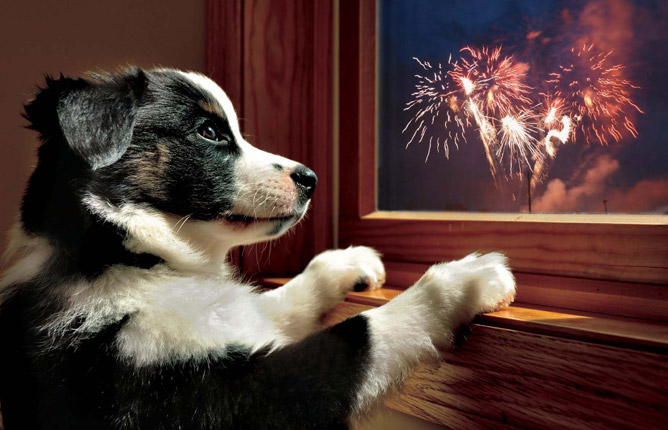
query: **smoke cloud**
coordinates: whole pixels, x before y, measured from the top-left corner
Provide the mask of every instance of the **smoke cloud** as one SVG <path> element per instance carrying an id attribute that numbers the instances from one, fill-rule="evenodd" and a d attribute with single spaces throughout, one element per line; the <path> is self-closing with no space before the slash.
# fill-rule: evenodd
<path id="1" fill-rule="evenodd" d="M 661 179 L 643 180 L 628 188 L 614 188 L 610 181 L 620 165 L 618 161 L 609 155 L 603 155 L 598 157 L 579 182 L 570 186 L 560 179 L 555 179 L 549 182 L 543 195 L 536 199 L 531 207 L 534 212 L 577 212 L 598 213 L 606 211 L 618 213 L 642 213 L 655 212 L 662 213 L 666 211 L 665 205 L 668 200 L 668 180 Z"/>
<path id="2" fill-rule="evenodd" d="M 624 0 L 594 0 L 587 3 L 579 16 L 579 28 L 583 29 L 585 35 L 578 40 L 580 45 L 593 43 L 600 51 L 614 51 L 615 57 L 620 56 L 624 62 L 628 53 L 627 49 L 631 48 L 634 35 L 634 23 L 635 9 L 631 2 Z"/>

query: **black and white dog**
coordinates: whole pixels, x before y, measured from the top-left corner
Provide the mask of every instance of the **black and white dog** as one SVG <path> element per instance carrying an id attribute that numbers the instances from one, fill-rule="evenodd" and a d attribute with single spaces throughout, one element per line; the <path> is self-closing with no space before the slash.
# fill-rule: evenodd
<path id="1" fill-rule="evenodd" d="M 364 246 L 330 251 L 316 256 L 303 273 L 281 288 L 264 293 L 234 279 L 225 257 L 232 247 L 276 238 L 300 221 L 307 209 L 317 180 L 313 172 L 296 162 L 256 149 L 242 138 L 231 102 L 218 86 L 200 74 L 164 69 L 145 71 L 134 69 L 117 74 L 89 76 L 85 79 L 52 78 L 25 107 L 25 116 L 41 137 L 38 165 L 30 178 L 8 252 L 13 263 L 0 284 L 0 398 L 6 429 L 343 429 L 398 383 L 418 361 L 436 356 L 436 346 L 450 344 L 455 330 L 481 312 L 493 310 L 514 298 L 515 282 L 501 254 L 471 255 L 462 260 L 433 266 L 415 285 L 385 306 L 370 310 L 319 332 L 318 320 L 361 281 L 376 289 L 386 278 L 378 253 Z"/>

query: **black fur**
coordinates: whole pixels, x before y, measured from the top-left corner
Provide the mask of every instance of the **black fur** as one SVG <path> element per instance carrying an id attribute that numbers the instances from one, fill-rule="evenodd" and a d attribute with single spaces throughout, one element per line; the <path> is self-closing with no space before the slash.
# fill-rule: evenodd
<path id="1" fill-rule="evenodd" d="M 75 334 L 76 325 L 51 348 L 45 349 L 42 344 L 49 341 L 45 334 L 34 329 L 44 323 L 43 317 L 57 310 L 57 305 L 36 310 L 35 303 L 43 302 L 32 295 L 35 289 L 22 288 L 2 305 L 0 316 L 0 336 L 5 347 L 0 359 L 3 371 L 0 395 L 7 430 L 18 429 L 232 429 L 344 429 L 355 404 L 355 388 L 363 376 L 369 356 L 367 320 L 361 315 L 273 353 L 260 352 L 253 354 L 242 348 L 230 348 L 223 354 L 203 360 L 164 364 L 137 368 L 118 359 L 113 338 L 129 317 L 112 323 L 93 336 L 81 338 Z"/>
<path id="2" fill-rule="evenodd" d="M 38 164 L 30 179 L 21 207 L 21 219 L 24 229 L 29 233 L 42 235 L 50 239 L 62 253 L 59 257 L 72 274 L 82 274 L 89 277 L 99 275 L 106 267 L 116 264 L 135 264 L 141 267 L 150 267 L 162 260 L 154 256 L 132 254 L 121 244 L 126 233 L 115 226 L 104 222 L 83 207 L 80 199 L 87 190 L 109 197 L 116 191 L 110 186 L 104 186 L 100 168 L 117 160 L 127 150 L 132 136 L 132 125 L 139 101 L 145 89 L 146 77 L 142 71 L 136 70 L 121 77 L 110 78 L 106 81 L 95 82 L 62 77 L 58 80 L 47 78 L 46 87 L 40 90 L 34 101 L 25 106 L 25 117 L 32 122 L 29 127 L 39 132 L 43 142 L 38 152 Z"/>
<path id="3" fill-rule="evenodd" d="M 77 330 L 83 321 L 74 321 L 55 337 L 40 328 L 67 309 L 58 290 L 80 279 L 94 279 L 114 265 L 147 269 L 164 262 L 156 255 L 132 253 L 124 245 L 128 232 L 91 212 L 81 200 L 89 193 L 119 206 L 128 203 L 198 220 L 216 220 L 227 215 L 236 191 L 232 175 L 240 150 L 221 111 L 211 110 L 212 96 L 172 70 L 145 71 L 133 69 L 119 75 L 98 75 L 88 79 L 49 78 L 34 100 L 25 107 L 25 116 L 41 136 L 37 167 L 31 177 L 21 206 L 21 225 L 27 234 L 41 236 L 56 250 L 35 279 L 5 289 L 0 297 L 0 397 L 6 429 L 322 429 L 344 428 L 355 405 L 355 391 L 369 360 L 369 337 L 366 317 L 358 316 L 279 351 L 254 353 L 236 345 L 202 360 L 163 363 L 140 368 L 119 358 L 115 336 L 134 315 L 124 315 L 96 332 L 84 334 Z M 307 202 L 317 181 L 314 173 L 303 167 L 295 178 Z M 197 131 L 204 121 L 212 121 L 225 138 L 219 145 L 204 140 Z"/>

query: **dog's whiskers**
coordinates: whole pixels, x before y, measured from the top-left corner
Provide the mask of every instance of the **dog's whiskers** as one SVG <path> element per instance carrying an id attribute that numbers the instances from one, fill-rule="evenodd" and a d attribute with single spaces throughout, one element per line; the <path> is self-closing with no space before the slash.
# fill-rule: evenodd
<path id="1" fill-rule="evenodd" d="M 193 214 L 188 214 L 180 219 L 175 225 L 174 228 L 178 227 L 175 232 L 175 234 L 179 235 L 178 234 L 182 228 L 192 215 Z"/>

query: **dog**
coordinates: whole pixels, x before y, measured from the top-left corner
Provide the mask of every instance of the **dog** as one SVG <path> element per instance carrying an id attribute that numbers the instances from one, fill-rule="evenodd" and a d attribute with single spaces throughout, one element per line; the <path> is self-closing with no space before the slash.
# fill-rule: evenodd
<path id="1" fill-rule="evenodd" d="M 275 239 L 297 224 L 305 215 L 318 180 L 314 172 L 297 162 L 256 149 L 242 137 L 234 109 L 227 95 L 212 81 L 201 74 L 170 69 L 144 70 L 134 67 L 117 73 L 88 75 L 84 78 L 48 77 L 23 114 L 41 138 L 36 168 L 30 177 L 7 253 L 13 262 L 0 283 L 0 402 L 7 429 L 345 429 L 394 388 L 417 363 L 437 356 L 437 347 L 450 345 L 458 327 L 468 324 L 475 315 L 511 303 L 515 294 L 515 281 L 502 254 L 471 255 L 461 260 L 432 266 L 417 283 L 392 301 L 324 329 L 319 326 L 320 317 L 338 304 L 357 284 L 378 289 L 386 279 L 379 253 L 365 246 L 328 251 L 314 257 L 302 273 L 280 288 L 264 292 L 239 280 L 225 258 L 232 247 Z"/>

